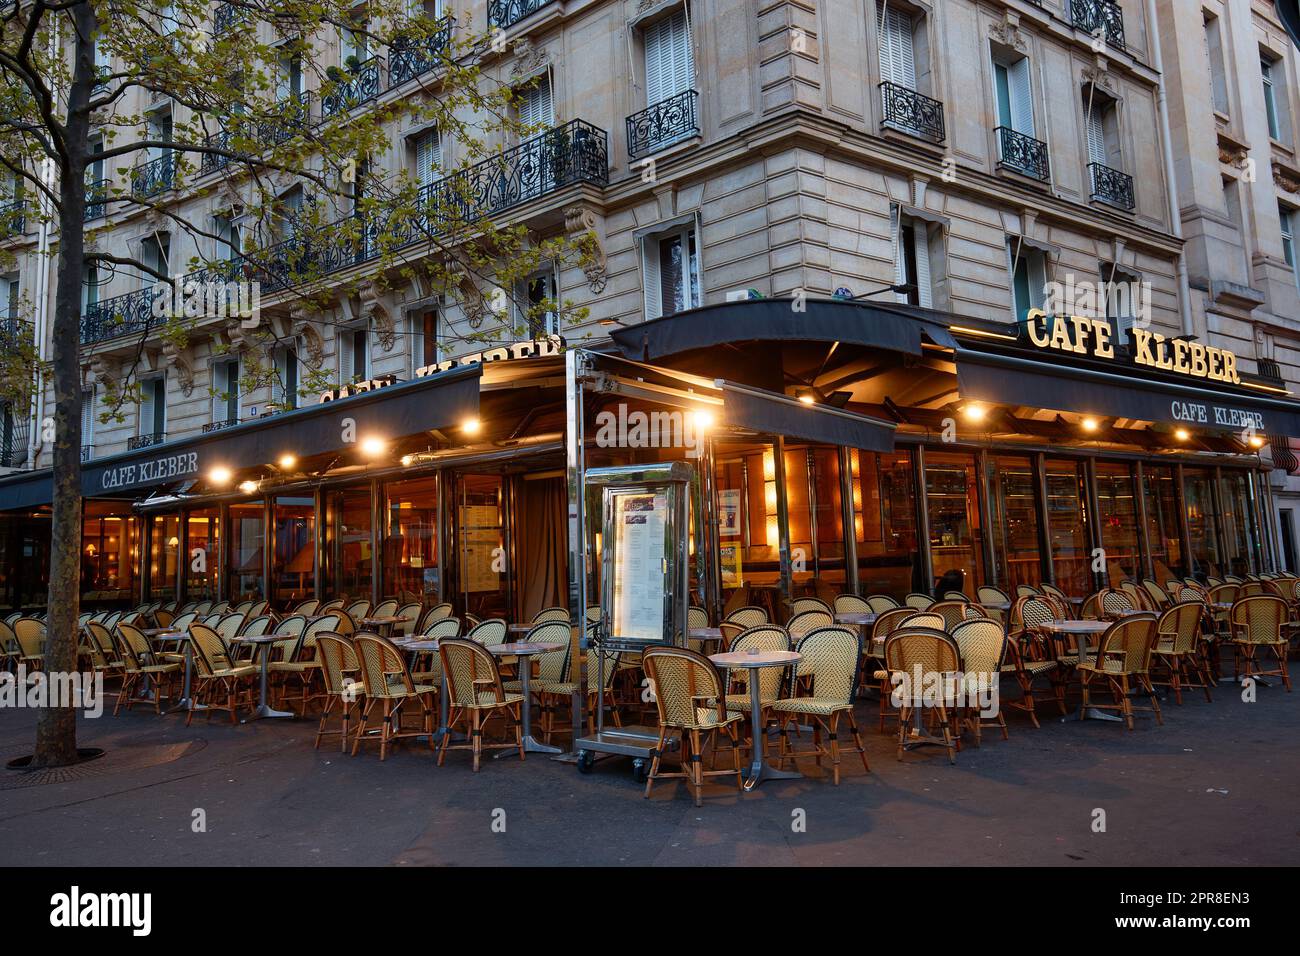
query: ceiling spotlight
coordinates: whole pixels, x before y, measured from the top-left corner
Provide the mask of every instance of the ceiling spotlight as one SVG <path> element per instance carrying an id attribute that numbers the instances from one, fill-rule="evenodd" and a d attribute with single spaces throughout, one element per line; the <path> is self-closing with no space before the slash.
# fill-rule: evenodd
<path id="1" fill-rule="evenodd" d="M 240 483 L 239 488 L 240 491 L 246 494 L 254 494 L 258 489 L 258 482 L 251 480 L 247 480 Z"/>
<path id="2" fill-rule="evenodd" d="M 413 455 L 408 454 L 401 457 L 400 462 L 403 467 L 408 467 L 413 463 L 414 459 Z"/>
<path id="3" fill-rule="evenodd" d="M 1093 432 L 1097 431 L 1099 424 L 1095 418 L 1087 417 L 1082 420 L 1081 425 L 1084 431 L 1089 432 Z"/>
<path id="4" fill-rule="evenodd" d="M 208 474 L 209 482 L 215 485 L 223 486 L 229 483 L 232 477 L 232 473 L 230 469 L 224 466 L 218 466 L 211 468 Z"/>
<path id="5" fill-rule="evenodd" d="M 1255 449 L 1259 449 L 1263 447 L 1266 441 L 1261 436 L 1253 435 L 1249 438 L 1249 445 Z"/>
<path id="6" fill-rule="evenodd" d="M 475 435 L 479 433 L 481 429 L 481 421 L 477 418 L 468 418 L 462 423 L 461 427 L 462 431 L 468 435 Z"/>
<path id="7" fill-rule="evenodd" d="M 697 432 L 701 432 L 708 431 L 712 426 L 714 421 L 713 416 L 708 410 L 698 409 L 693 412 L 693 419 Z"/>
<path id="8" fill-rule="evenodd" d="M 360 449 L 364 455 L 371 458 L 375 458 L 384 454 L 386 450 L 386 444 L 381 438 L 374 436 L 370 436 L 363 439 L 360 445 Z"/>
<path id="9" fill-rule="evenodd" d="M 976 404 L 973 404 L 964 406 L 963 411 L 964 417 L 973 422 L 979 422 L 984 420 L 987 414 L 987 410 L 984 406 Z"/>
<path id="10" fill-rule="evenodd" d="M 1175 430 L 1174 434 L 1177 440 L 1182 441 L 1187 441 L 1191 436 L 1189 431 L 1183 428 L 1179 428 Z"/>
<path id="11" fill-rule="evenodd" d="M 297 463 L 297 458 L 292 454 L 285 453 L 278 460 L 278 465 L 280 469 L 287 471 L 293 469 Z"/>
<path id="12" fill-rule="evenodd" d="M 803 391 L 798 396 L 798 401 L 806 405 L 811 405 L 815 404 L 815 397 L 811 392 Z"/>

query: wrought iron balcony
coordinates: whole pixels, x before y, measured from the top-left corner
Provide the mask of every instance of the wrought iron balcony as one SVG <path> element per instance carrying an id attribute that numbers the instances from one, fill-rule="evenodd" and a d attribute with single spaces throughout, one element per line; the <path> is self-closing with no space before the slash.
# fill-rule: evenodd
<path id="1" fill-rule="evenodd" d="M 343 68 L 333 75 L 334 86 L 321 97 L 321 111 L 323 116 L 330 116 L 348 111 L 377 97 L 382 90 L 381 75 L 383 61 L 376 56 L 349 67 Z"/>
<path id="2" fill-rule="evenodd" d="M 276 115 L 258 125 L 258 139 L 269 146 L 279 145 L 301 133 L 310 122 L 311 112 L 311 95 L 309 91 L 302 91 L 279 100 L 273 110 Z"/>
<path id="3" fill-rule="evenodd" d="M 226 167 L 232 161 L 230 157 L 224 155 L 211 153 L 202 153 L 200 160 L 200 173 L 204 175 L 218 171 Z M 223 130 L 205 137 L 204 144 L 210 148 L 230 151 L 232 136 L 228 131 Z"/>
<path id="4" fill-rule="evenodd" d="M 626 118 L 627 144 L 629 157 L 636 158 L 652 154 L 700 133 L 697 117 L 698 92 L 694 90 L 686 90 Z"/>
<path id="5" fill-rule="evenodd" d="M 129 438 L 127 444 L 128 450 L 136 450 L 162 444 L 166 439 L 166 434 L 163 432 L 154 432 L 156 433 L 142 434 Z"/>
<path id="6" fill-rule="evenodd" d="M 213 36 L 221 37 L 246 20 L 248 12 L 246 8 L 229 3 L 220 3 L 215 10 L 213 17 Z"/>
<path id="7" fill-rule="evenodd" d="M 489 28 L 495 27 L 505 29 L 521 21 L 542 8 L 556 1 L 554 0 L 489 0 L 488 7 L 488 24 Z"/>
<path id="8" fill-rule="evenodd" d="M 389 88 L 395 87 L 433 70 L 441 61 L 449 47 L 454 19 L 449 13 L 436 21 L 434 33 L 418 38 L 396 37 L 389 50 Z"/>
<path id="9" fill-rule="evenodd" d="M 0 402 L 0 467 L 9 468 L 22 468 L 28 464 L 28 445 L 31 419 L 25 408 L 16 408 L 12 402 Z"/>
<path id="10" fill-rule="evenodd" d="M 9 317 L 0 317 L 0 353 L 10 353 L 18 351 L 24 343 L 29 345 L 34 343 L 34 325 L 26 319 L 15 316 Z"/>
<path id="11" fill-rule="evenodd" d="M 86 462 L 93 459 L 94 444 L 87 444 L 80 447 L 80 457 L 82 462 Z"/>
<path id="12" fill-rule="evenodd" d="M 1094 35 L 1101 33 L 1108 45 L 1120 49 L 1125 49 L 1125 37 L 1122 7 L 1114 0 L 1070 0 L 1070 13 L 1073 24 L 1088 33 Z"/>
<path id="13" fill-rule="evenodd" d="M 111 183 L 109 179 L 101 179 L 87 184 L 84 210 L 83 215 L 83 222 L 106 216 L 108 195 Z"/>
<path id="14" fill-rule="evenodd" d="M 998 137 L 999 159 L 1000 165 L 1026 176 L 1046 182 L 1050 176 L 1050 169 L 1047 144 L 1008 127 L 998 127 L 995 131 Z"/>
<path id="15" fill-rule="evenodd" d="M 1134 179 L 1129 175 L 1099 163 L 1090 163 L 1089 167 L 1092 189 L 1091 199 L 1131 212 L 1135 207 Z"/>
<path id="16" fill-rule="evenodd" d="M 132 194 L 141 198 L 152 198 L 172 188 L 174 184 L 175 170 L 175 154 L 169 150 L 157 158 L 138 165 L 132 170 L 131 179 Z"/>
<path id="17" fill-rule="evenodd" d="M 0 204 L 0 238 L 7 238 L 23 234 L 25 227 L 25 202 L 20 198 Z"/>
<path id="18" fill-rule="evenodd" d="M 232 427 L 240 424 L 239 419 L 235 419 L 221 420 L 203 424 L 202 427 L 202 433 L 209 433 Z"/>
<path id="19" fill-rule="evenodd" d="M 145 288 L 111 298 L 86 306 L 81 319 L 80 339 L 83 344 L 90 344 L 108 340 L 119 336 L 147 331 L 153 323 L 153 309 L 154 293 L 151 288 Z"/>
<path id="20" fill-rule="evenodd" d="M 899 84 L 885 80 L 880 86 L 882 100 L 883 124 L 887 127 L 938 144 L 943 143 L 946 137 L 944 110 L 943 103 Z"/>

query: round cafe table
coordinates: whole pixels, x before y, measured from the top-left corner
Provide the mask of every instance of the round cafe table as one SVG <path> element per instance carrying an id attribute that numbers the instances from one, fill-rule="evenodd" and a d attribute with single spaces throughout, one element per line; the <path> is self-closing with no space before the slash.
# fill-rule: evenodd
<path id="1" fill-rule="evenodd" d="M 801 779 L 802 773 L 780 770 L 771 766 L 765 759 L 766 728 L 762 725 L 759 680 L 759 670 L 769 667 L 784 667 L 801 659 L 802 655 L 793 651 L 760 651 L 755 653 L 743 652 L 724 652 L 710 656 L 709 660 L 719 667 L 730 669 L 747 669 L 751 703 L 751 736 L 753 741 L 751 763 L 744 784 L 744 790 L 749 791 L 766 779 Z"/>
<path id="2" fill-rule="evenodd" d="M 263 648 L 260 655 L 260 679 L 259 702 L 254 712 L 258 718 L 291 718 L 295 716 L 293 712 L 273 710 L 267 703 L 268 689 L 269 653 L 269 645 L 288 640 L 296 640 L 300 635 L 286 633 L 236 637 L 231 639 L 232 644 L 248 644 Z"/>
<path id="3" fill-rule="evenodd" d="M 863 627 L 873 625 L 879 615 L 872 612 L 836 612 L 834 616 L 836 623 Z"/>
<path id="4" fill-rule="evenodd" d="M 1083 662 L 1088 652 L 1088 638 L 1102 634 L 1110 628 L 1112 622 L 1088 620 L 1054 620 L 1040 626 L 1050 632 L 1074 637 L 1079 663 Z M 1078 720 L 1093 719 L 1112 721 L 1121 721 L 1120 717 L 1092 707 L 1085 708 L 1081 702 L 1074 718 Z M 1068 715 L 1062 718 L 1062 722 L 1070 719 Z"/>
<path id="5" fill-rule="evenodd" d="M 440 741 L 448 731 L 449 704 L 448 697 L 448 685 L 445 670 L 441 678 L 439 694 L 439 726 L 433 737 L 434 742 Z M 413 654 L 432 653 L 437 653 L 441 642 L 437 639 L 415 638 L 402 640 L 393 640 L 394 644 L 399 650 Z"/>
<path id="6" fill-rule="evenodd" d="M 141 631 L 154 640 L 162 642 L 176 642 L 184 645 L 184 663 L 182 697 L 169 709 L 168 713 L 192 710 L 196 711 L 207 710 L 207 705 L 196 705 L 192 699 L 193 646 L 188 632 L 169 628 L 149 629 L 153 633 Z"/>
<path id="7" fill-rule="evenodd" d="M 378 616 L 362 618 L 359 623 L 376 631 L 381 637 L 390 638 L 392 629 L 396 624 L 408 622 L 414 620 L 413 618 L 388 615 L 390 616 Z"/>
<path id="8" fill-rule="evenodd" d="M 562 753 L 562 749 L 537 741 L 531 734 L 530 713 L 531 709 L 530 692 L 531 657 L 540 654 L 563 651 L 566 645 L 545 643 L 514 642 L 485 646 L 487 650 L 497 657 L 514 656 L 520 658 L 520 665 L 519 669 L 523 699 L 521 706 L 522 714 L 522 734 L 524 751 L 554 754 Z M 500 751 L 496 756 L 495 760 L 519 751 L 511 749 Z"/>
<path id="9" fill-rule="evenodd" d="M 689 629 L 687 633 L 690 639 L 707 643 L 717 643 L 722 641 L 723 637 L 721 629 L 717 627 L 699 627 Z"/>

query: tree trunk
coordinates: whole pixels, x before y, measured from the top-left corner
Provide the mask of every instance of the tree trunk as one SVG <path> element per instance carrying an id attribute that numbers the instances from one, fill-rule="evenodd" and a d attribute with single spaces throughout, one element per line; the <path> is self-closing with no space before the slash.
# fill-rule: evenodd
<path id="1" fill-rule="evenodd" d="M 81 462 L 80 304 L 84 267 L 85 166 L 88 148 L 89 117 L 88 106 L 94 80 L 93 39 L 97 24 L 90 2 L 81 2 L 68 11 L 77 29 L 60 176 L 59 244 L 52 337 L 54 404 L 52 533 L 46 620 L 45 669 L 49 672 L 73 673 L 78 665 L 81 533 L 82 529 Z M 66 706 L 48 706 L 40 712 L 32 767 L 63 766 L 77 760 L 76 709 L 69 700 Z"/>

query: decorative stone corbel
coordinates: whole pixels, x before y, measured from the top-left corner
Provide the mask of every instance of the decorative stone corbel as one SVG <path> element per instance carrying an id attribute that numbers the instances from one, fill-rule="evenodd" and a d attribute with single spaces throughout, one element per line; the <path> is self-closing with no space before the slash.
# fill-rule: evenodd
<path id="1" fill-rule="evenodd" d="M 573 206 L 564 209 L 566 233 L 572 241 L 578 242 L 585 239 L 589 247 L 585 251 L 586 258 L 583 264 L 583 271 L 592 292 L 596 294 L 603 293 L 608 279 L 607 270 L 608 265 L 603 235 L 605 218 L 586 206 Z"/>
<path id="2" fill-rule="evenodd" d="M 88 367 L 88 378 L 93 384 L 107 386 L 116 387 L 118 372 L 117 363 L 104 354 L 98 354 L 91 356 Z"/>
<path id="3" fill-rule="evenodd" d="M 1028 41 L 1019 29 L 1019 15 L 1008 9 L 1003 20 L 992 24 L 989 29 L 989 37 L 997 42 L 1018 52 L 1028 54 L 1029 50 Z"/>
<path id="4" fill-rule="evenodd" d="M 1095 67 L 1085 68 L 1081 71 L 1081 80 L 1084 85 L 1091 85 L 1111 97 L 1118 99 L 1119 95 L 1119 84 L 1115 77 L 1105 66 L 1103 61 L 1099 61 Z"/>
<path id="5" fill-rule="evenodd" d="M 462 274 L 457 284 L 462 309 L 471 328 L 475 330 L 480 328 L 490 311 L 482 294 L 473 280 L 468 274 Z"/>
<path id="6" fill-rule="evenodd" d="M 191 396 L 194 386 L 193 354 L 188 347 L 182 348 L 172 341 L 164 341 L 160 360 L 162 365 L 175 370 L 177 380 L 181 387 L 182 394 L 187 397 Z"/>
<path id="7" fill-rule="evenodd" d="M 366 280 L 359 286 L 360 306 L 360 313 L 371 325 L 374 330 L 381 348 L 386 352 L 391 352 L 396 342 L 396 325 L 392 311 L 388 306 L 386 293 L 372 280 Z"/>
<path id="8" fill-rule="evenodd" d="M 306 353 L 303 357 L 308 365 L 314 369 L 320 369 L 324 363 L 325 337 L 320 324 L 310 319 L 305 310 L 296 309 L 291 312 L 291 335 L 301 340 Z"/>
<path id="9" fill-rule="evenodd" d="M 1300 193 L 1300 172 L 1289 168 L 1274 160 L 1273 165 L 1273 176 L 1275 184 L 1278 188 L 1292 194 Z"/>
<path id="10" fill-rule="evenodd" d="M 511 82 L 515 83 L 529 79 L 546 69 L 550 61 L 549 54 L 546 49 L 535 47 L 529 37 L 520 37 L 512 44 L 515 60 L 511 68 Z"/>

